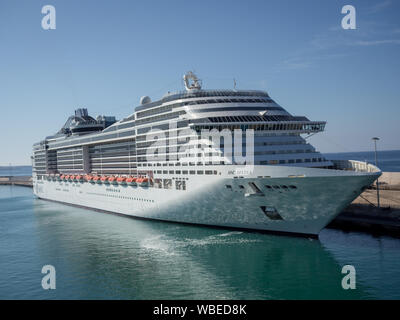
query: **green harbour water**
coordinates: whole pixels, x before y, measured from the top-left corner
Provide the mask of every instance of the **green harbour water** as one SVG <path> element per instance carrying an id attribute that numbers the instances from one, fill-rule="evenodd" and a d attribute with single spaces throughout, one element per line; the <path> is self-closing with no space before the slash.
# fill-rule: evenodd
<path id="1" fill-rule="evenodd" d="M 0 299 L 400 299 L 400 239 L 388 237 L 374 237 L 367 234 L 326 229 L 321 232 L 319 239 L 290 237 L 141 220 L 76 208 L 35 198 L 30 188 L 10 186 L 0 186 Z M 56 270 L 56 290 L 44 290 L 41 285 L 42 275 L 41 270 L 44 265 L 53 265 Z M 341 284 L 343 275 L 341 271 L 344 265 L 353 265 L 356 270 L 356 290 L 343 290 Z"/>

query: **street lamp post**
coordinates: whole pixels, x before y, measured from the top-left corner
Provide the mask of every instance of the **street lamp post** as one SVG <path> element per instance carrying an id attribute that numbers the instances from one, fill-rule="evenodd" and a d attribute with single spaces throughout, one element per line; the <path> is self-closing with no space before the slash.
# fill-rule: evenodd
<path id="1" fill-rule="evenodd" d="M 378 168 L 377 153 L 377 141 L 379 141 L 379 138 L 377 137 L 373 137 L 372 140 L 374 141 L 375 153 L 375 164 Z M 379 182 L 377 178 L 376 182 L 377 190 L 377 202 L 378 208 L 380 208 L 380 204 L 379 187 Z"/>

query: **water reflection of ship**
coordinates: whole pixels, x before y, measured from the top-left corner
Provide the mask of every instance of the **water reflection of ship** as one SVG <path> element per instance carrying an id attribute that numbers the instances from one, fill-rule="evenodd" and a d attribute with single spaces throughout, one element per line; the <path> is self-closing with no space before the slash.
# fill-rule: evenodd
<path id="1" fill-rule="evenodd" d="M 313 240 L 206 228 L 119 218 L 112 215 L 72 208 L 50 202 L 34 201 L 35 217 L 40 228 L 39 241 L 40 254 L 44 264 L 55 261 L 59 287 L 68 286 L 71 292 L 59 291 L 63 298 L 112 298 L 149 299 L 264 299 L 275 298 L 282 299 L 332 298 L 345 299 L 349 298 L 356 299 L 363 295 L 362 288 L 358 287 L 356 291 L 346 291 L 341 288 L 341 267 L 327 250 L 323 248 L 318 240 Z"/>

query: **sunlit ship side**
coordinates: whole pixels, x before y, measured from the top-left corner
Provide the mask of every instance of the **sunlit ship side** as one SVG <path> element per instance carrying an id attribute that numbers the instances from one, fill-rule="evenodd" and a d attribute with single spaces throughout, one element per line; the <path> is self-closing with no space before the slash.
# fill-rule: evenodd
<path id="1" fill-rule="evenodd" d="M 33 150 L 33 183 L 35 195 L 40 198 L 136 217 L 168 221 L 306 235 L 316 235 L 382 173 L 378 168 L 368 163 L 356 161 L 331 161 L 326 159 L 300 135 L 317 133 L 324 130 L 325 121 L 311 121 L 304 117 L 293 116 L 272 100 L 266 92 L 243 90 L 203 90 L 195 74 L 187 73 L 184 78 L 187 91 L 168 95 L 152 103 L 149 97 L 143 97 L 140 104 L 132 115 L 119 121 L 112 117 L 99 116 L 95 119 L 89 116 L 86 109 L 78 109 L 58 133 L 34 145 Z M 224 142 L 216 144 L 200 136 L 203 129 L 254 130 L 254 163 L 251 167 L 238 164 L 230 158 Z M 147 134 L 154 129 L 162 131 L 167 142 L 163 160 L 150 159 L 146 156 L 156 140 Z M 198 139 L 195 145 L 188 143 L 192 135 L 196 135 Z M 188 150 L 197 157 L 188 158 Z M 179 147 L 186 143 L 186 148 Z"/>

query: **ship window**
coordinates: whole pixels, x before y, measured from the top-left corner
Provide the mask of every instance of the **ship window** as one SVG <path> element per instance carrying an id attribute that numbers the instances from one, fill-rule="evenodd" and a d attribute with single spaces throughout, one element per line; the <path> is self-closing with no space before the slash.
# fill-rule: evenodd
<path id="1" fill-rule="evenodd" d="M 289 188 L 293 189 L 297 189 L 298 188 L 294 185 L 289 185 Z"/>
<path id="2" fill-rule="evenodd" d="M 232 186 L 230 185 L 226 185 L 226 188 L 231 190 L 232 188 Z"/>
<path id="3" fill-rule="evenodd" d="M 176 170 L 175 173 L 176 174 L 181 174 L 181 171 L 180 170 Z"/>
<path id="4" fill-rule="evenodd" d="M 195 174 L 195 171 L 194 170 L 190 170 L 190 174 L 193 175 Z"/>
<path id="5" fill-rule="evenodd" d="M 206 170 L 205 173 L 207 175 L 211 175 L 213 172 L 209 170 Z"/>
<path id="6" fill-rule="evenodd" d="M 169 174 L 174 174 L 174 172 L 175 171 L 171 170 L 170 169 Z"/>
<path id="7" fill-rule="evenodd" d="M 271 190 L 273 188 L 269 185 L 264 186 L 266 187 L 266 188 Z"/>
<path id="8" fill-rule="evenodd" d="M 289 188 L 285 185 L 281 185 L 281 189 L 282 188 L 287 190 Z"/>
<path id="9" fill-rule="evenodd" d="M 188 171 L 187 170 L 183 170 L 182 173 L 183 174 L 188 174 Z"/>
<path id="10" fill-rule="evenodd" d="M 202 175 L 204 173 L 203 170 L 199 170 L 198 172 L 197 170 L 197 174 Z"/>
<path id="11" fill-rule="evenodd" d="M 244 186 L 243 185 L 239 185 L 239 187 L 240 189 L 244 189 Z"/>
<path id="12" fill-rule="evenodd" d="M 273 188 L 275 189 L 279 189 L 281 188 L 277 185 L 273 185 Z"/>

